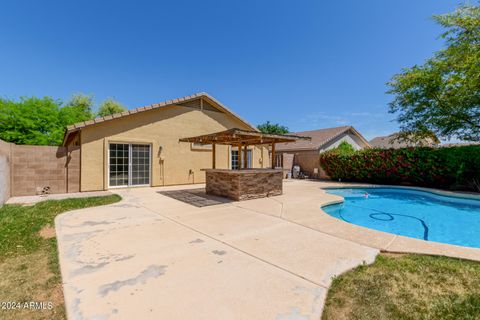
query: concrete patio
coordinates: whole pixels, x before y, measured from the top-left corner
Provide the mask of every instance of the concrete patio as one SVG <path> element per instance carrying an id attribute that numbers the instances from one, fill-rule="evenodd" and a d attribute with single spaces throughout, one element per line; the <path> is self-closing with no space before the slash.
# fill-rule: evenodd
<path id="1" fill-rule="evenodd" d="M 301 190 L 311 188 L 309 183 L 286 183 L 285 196 L 242 202 L 231 202 L 202 207 L 193 206 L 158 193 L 158 191 L 178 190 L 183 188 L 146 188 L 118 190 L 124 200 L 117 204 L 69 212 L 57 217 L 56 224 L 67 312 L 70 319 L 318 319 L 321 315 L 324 299 L 332 277 L 360 264 L 373 262 L 378 250 L 335 237 L 286 220 L 280 214 L 288 215 L 290 206 L 299 210 L 298 205 L 303 199 L 297 197 Z M 321 191 L 316 186 L 315 194 L 321 197 Z"/>
<path id="2" fill-rule="evenodd" d="M 333 277 L 363 263 L 371 263 L 380 251 L 415 251 L 434 254 L 442 254 L 480 260 L 480 250 L 427 242 L 376 231 L 352 225 L 328 216 L 319 209 L 322 204 L 341 201 L 339 197 L 327 194 L 320 188 L 336 184 L 317 182 L 287 180 L 284 184 L 284 195 L 241 202 L 228 201 L 224 202 L 202 196 L 201 185 L 177 187 L 125 189 L 116 191 L 123 197 L 121 203 L 69 212 L 56 217 L 56 227 L 67 312 L 69 319 L 320 319 L 326 293 Z"/>

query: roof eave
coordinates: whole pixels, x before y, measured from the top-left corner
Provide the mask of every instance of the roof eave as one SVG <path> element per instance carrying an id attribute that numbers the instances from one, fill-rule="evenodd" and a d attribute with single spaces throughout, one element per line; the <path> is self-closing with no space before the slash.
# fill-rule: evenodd
<path id="1" fill-rule="evenodd" d="M 162 107 L 173 106 L 196 99 L 207 99 L 211 101 L 216 108 L 235 118 L 254 131 L 259 132 L 258 128 L 257 128 L 232 111 L 213 97 L 203 91 L 192 95 L 165 101 L 147 106 L 137 108 L 120 113 L 113 114 L 105 117 L 101 117 L 67 126 L 62 144 L 63 146 L 66 142 L 66 139 L 70 133 L 80 130 L 86 127 L 134 114 L 148 111 L 161 108 Z"/>

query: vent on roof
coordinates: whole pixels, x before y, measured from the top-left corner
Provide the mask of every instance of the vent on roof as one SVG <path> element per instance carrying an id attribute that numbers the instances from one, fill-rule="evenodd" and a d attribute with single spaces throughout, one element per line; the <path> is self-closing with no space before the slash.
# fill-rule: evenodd
<path id="1" fill-rule="evenodd" d="M 202 101 L 200 100 L 202 99 L 194 99 L 196 100 L 189 101 L 182 103 L 178 104 L 180 105 L 192 108 L 198 109 L 202 109 L 202 103 L 203 101 L 203 110 L 205 110 L 217 112 L 222 112 L 216 108 L 208 102 L 204 100 Z"/>

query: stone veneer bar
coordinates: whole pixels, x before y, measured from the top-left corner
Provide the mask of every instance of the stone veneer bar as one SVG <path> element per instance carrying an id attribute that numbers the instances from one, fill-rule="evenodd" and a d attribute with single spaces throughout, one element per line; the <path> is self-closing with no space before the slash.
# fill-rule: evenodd
<path id="1" fill-rule="evenodd" d="M 229 198 L 238 201 L 273 196 L 282 194 L 282 183 L 283 175 L 282 170 L 272 169 L 247 169 L 237 170 L 215 169 L 205 169 L 206 173 L 206 193 Z"/>

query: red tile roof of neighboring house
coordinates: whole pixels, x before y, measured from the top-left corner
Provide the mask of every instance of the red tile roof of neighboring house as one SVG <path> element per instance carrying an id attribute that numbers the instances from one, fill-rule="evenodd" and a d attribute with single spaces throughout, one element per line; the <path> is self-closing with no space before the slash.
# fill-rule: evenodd
<path id="1" fill-rule="evenodd" d="M 315 130 L 300 132 L 291 133 L 295 135 L 311 137 L 311 141 L 303 140 L 299 140 L 293 143 L 281 143 L 276 146 L 277 151 L 286 151 L 309 150 L 318 150 L 341 135 L 349 131 L 360 138 L 369 148 L 369 143 L 356 129 L 351 126 L 340 126 L 342 127 L 327 128 Z"/>
<path id="2" fill-rule="evenodd" d="M 192 95 L 179 98 L 158 103 L 125 111 L 121 113 L 117 113 L 109 116 L 101 117 L 67 126 L 64 136 L 64 144 L 67 141 L 69 134 L 80 130 L 86 127 L 100 123 L 121 118 L 138 113 L 153 110 L 184 103 L 201 98 L 213 103 L 217 109 L 231 115 L 239 120 L 251 129 L 255 131 L 259 131 L 256 127 L 252 125 L 233 112 L 224 105 L 207 93 L 202 92 L 200 93 L 196 93 Z"/>

